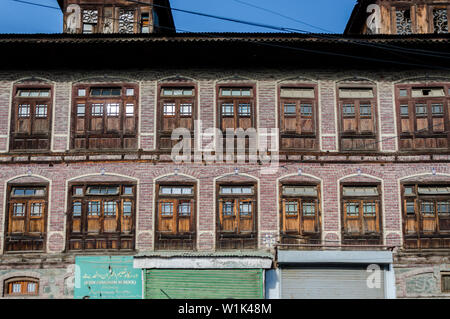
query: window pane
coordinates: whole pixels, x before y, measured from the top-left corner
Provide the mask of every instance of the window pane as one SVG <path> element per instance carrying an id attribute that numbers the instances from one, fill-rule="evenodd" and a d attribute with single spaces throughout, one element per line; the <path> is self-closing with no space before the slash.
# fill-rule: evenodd
<path id="1" fill-rule="evenodd" d="M 407 97 L 408 95 L 408 90 L 406 89 L 400 89 L 400 97 Z"/>
<path id="2" fill-rule="evenodd" d="M 43 204 L 41 203 L 32 203 L 31 208 L 30 216 L 31 215 L 33 217 L 40 217 L 42 216 L 42 212 Z"/>
<path id="3" fill-rule="evenodd" d="M 30 105 L 28 104 L 20 104 L 18 107 L 18 117 L 22 118 L 25 117 L 29 117 L 30 115 Z"/>
<path id="4" fill-rule="evenodd" d="M 25 204 L 21 203 L 14 203 L 13 206 L 13 216 L 16 217 L 21 217 L 25 216 Z"/>
<path id="5" fill-rule="evenodd" d="M 126 95 L 129 96 L 134 96 L 134 89 L 130 88 L 128 89 L 126 89 Z"/>
<path id="6" fill-rule="evenodd" d="M 296 216 L 298 212 L 298 205 L 297 201 L 292 201 L 290 202 L 285 202 L 285 211 L 286 215 L 291 216 Z"/>
<path id="7" fill-rule="evenodd" d="M 35 293 L 36 291 L 36 283 L 28 283 L 27 288 L 27 292 L 30 293 Z"/>
<path id="8" fill-rule="evenodd" d="M 13 286 L 13 290 L 12 288 L 13 293 L 20 293 L 21 291 L 21 284 L 19 283 L 14 283 Z"/>
<path id="9" fill-rule="evenodd" d="M 355 115 L 355 111 L 354 104 L 344 104 L 343 107 L 343 115 L 346 116 L 353 116 Z"/>
<path id="10" fill-rule="evenodd" d="M 441 201 L 437 203 L 437 206 L 438 214 L 450 214 L 450 201 Z"/>
<path id="11" fill-rule="evenodd" d="M 376 204 L 374 203 L 363 203 L 363 212 L 364 216 L 375 216 L 376 214 Z"/>
<path id="12" fill-rule="evenodd" d="M 91 108 L 91 112 L 92 116 L 103 116 L 103 104 L 92 104 Z"/>
<path id="13" fill-rule="evenodd" d="M 190 103 L 184 103 L 180 105 L 180 115 L 185 116 L 191 116 L 192 114 L 192 104 Z"/>
<path id="14" fill-rule="evenodd" d="M 421 213 L 424 215 L 429 215 L 434 216 L 434 210 L 435 212 L 434 206 L 434 202 L 422 202 L 421 207 Z"/>
<path id="15" fill-rule="evenodd" d="M 415 205 L 414 201 L 408 201 L 406 204 L 406 213 L 409 215 L 414 215 L 415 213 Z"/>
<path id="16" fill-rule="evenodd" d="M 400 109 L 401 116 L 408 116 L 409 114 L 409 109 L 408 105 L 402 105 L 401 104 Z"/>
<path id="17" fill-rule="evenodd" d="M 443 104 L 433 104 L 431 105 L 432 109 L 432 114 L 435 115 L 443 115 L 444 111 L 443 113 L 444 108 L 443 110 Z"/>
<path id="18" fill-rule="evenodd" d="M 119 114 L 119 110 L 120 104 L 118 103 L 108 103 L 107 106 L 107 116 L 118 116 Z"/>
<path id="19" fill-rule="evenodd" d="M 252 203 L 250 202 L 241 202 L 240 205 L 239 210 L 240 216 L 242 216 L 246 217 L 251 216 L 252 210 Z"/>
<path id="20" fill-rule="evenodd" d="M 223 205 L 222 211 L 224 216 L 233 216 L 233 209 L 234 203 L 232 202 L 224 202 Z"/>
<path id="21" fill-rule="evenodd" d="M 416 115 L 419 116 L 423 116 L 427 114 L 427 105 L 425 104 L 416 104 Z"/>
<path id="22" fill-rule="evenodd" d="M 162 203 L 161 208 L 161 215 L 164 216 L 172 216 L 173 214 L 173 203 Z"/>
<path id="23" fill-rule="evenodd" d="M 82 97 L 86 96 L 86 89 L 79 89 L 78 92 L 78 96 Z"/>
<path id="24" fill-rule="evenodd" d="M 73 217 L 80 217 L 82 212 L 82 203 L 80 202 L 73 202 Z"/>
<path id="25" fill-rule="evenodd" d="M 347 216 L 359 216 L 359 203 L 347 203 L 346 206 L 346 210 Z"/>
<path id="26" fill-rule="evenodd" d="M 134 116 L 134 104 L 126 104 L 126 115 L 127 117 L 131 117 Z"/>
<path id="27" fill-rule="evenodd" d="M 251 111 L 250 104 L 248 103 L 242 103 L 244 104 L 239 104 L 239 115 L 242 116 L 249 116 L 251 115 Z"/>
<path id="28" fill-rule="evenodd" d="M 305 117 L 309 117 L 312 116 L 312 105 L 310 104 L 301 104 L 301 115 Z"/>
<path id="29" fill-rule="evenodd" d="M 304 202 L 303 205 L 303 216 L 315 216 L 315 214 L 316 206 L 314 202 Z"/>
<path id="30" fill-rule="evenodd" d="M 35 114 L 36 118 L 46 118 L 47 116 L 47 105 L 45 104 L 37 104 Z"/>
<path id="31" fill-rule="evenodd" d="M 178 207 L 178 215 L 181 216 L 190 216 L 191 214 L 191 204 L 188 202 L 183 202 L 185 203 L 180 203 Z"/>
<path id="32" fill-rule="evenodd" d="M 360 104 L 360 116 L 371 116 L 372 112 L 371 111 L 371 105 L 369 104 Z"/>
<path id="33" fill-rule="evenodd" d="M 77 107 L 77 116 L 80 117 L 84 117 L 85 115 L 85 104 L 78 104 Z"/>
<path id="34" fill-rule="evenodd" d="M 107 201 L 109 202 L 104 202 L 104 215 L 107 216 L 115 216 L 116 214 L 116 205 L 117 205 L 115 201 Z"/>
<path id="35" fill-rule="evenodd" d="M 176 107 L 175 103 L 165 103 L 163 107 L 163 114 L 166 116 L 173 116 L 175 115 L 175 111 Z"/>
<path id="36" fill-rule="evenodd" d="M 284 114 L 287 115 L 296 115 L 296 104 L 294 103 L 287 103 L 285 104 L 284 105 Z"/>
<path id="37" fill-rule="evenodd" d="M 223 103 L 222 106 L 222 115 L 225 116 L 233 116 L 234 114 L 234 104 L 232 103 Z"/>
<path id="38" fill-rule="evenodd" d="M 128 217 L 132 215 L 132 202 L 128 201 L 124 201 L 126 202 L 123 202 L 123 215 Z"/>
<path id="39" fill-rule="evenodd" d="M 89 203 L 88 201 L 88 215 L 91 216 L 99 216 L 101 211 L 100 202 L 96 201 L 94 202 L 90 201 Z"/>
<path id="40" fill-rule="evenodd" d="M 125 188 L 124 186 L 123 194 L 126 195 L 132 195 L 133 193 L 133 187 L 130 187 L 126 186 Z"/>

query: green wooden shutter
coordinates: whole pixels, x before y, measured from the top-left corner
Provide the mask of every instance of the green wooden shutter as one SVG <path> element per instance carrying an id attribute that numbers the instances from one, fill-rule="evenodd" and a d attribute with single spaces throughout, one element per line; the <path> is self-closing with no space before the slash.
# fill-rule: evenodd
<path id="1" fill-rule="evenodd" d="M 235 270 L 219 269 L 214 270 L 172 269 L 149 269 L 145 271 L 145 298 L 148 299 L 244 299 L 263 299 L 263 270 L 259 269 L 239 269 Z"/>

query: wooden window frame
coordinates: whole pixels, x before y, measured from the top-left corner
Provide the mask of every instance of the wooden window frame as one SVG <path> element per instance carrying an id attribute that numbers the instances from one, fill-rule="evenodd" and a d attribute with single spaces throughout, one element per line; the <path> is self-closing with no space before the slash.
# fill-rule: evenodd
<path id="1" fill-rule="evenodd" d="M 3 294 L 4 297 L 34 297 L 39 295 L 40 286 L 38 278 L 26 277 L 13 277 L 5 280 L 3 284 L 4 289 Z M 34 283 L 36 286 L 35 292 L 33 293 L 28 293 L 28 291 L 27 291 L 23 293 L 22 291 L 25 287 L 26 289 L 30 283 Z M 12 292 L 12 285 L 16 283 L 20 283 L 21 287 L 21 293 L 16 293 Z"/>
<path id="2" fill-rule="evenodd" d="M 197 200 L 197 182 L 159 182 L 155 184 L 155 249 L 159 250 L 167 248 L 176 250 L 180 249 L 195 250 L 196 243 L 197 215 Z M 160 194 L 160 189 L 163 187 L 187 187 L 192 188 L 192 194 Z M 163 203 L 171 203 L 173 207 L 172 215 L 168 216 L 161 215 L 161 208 Z M 179 211 L 180 205 L 190 202 L 190 215 L 182 216 Z M 186 232 L 180 232 L 179 226 L 182 219 L 189 219 L 189 227 L 190 231 Z M 164 231 L 160 230 L 164 220 L 167 221 L 171 220 L 172 231 Z"/>
<path id="3" fill-rule="evenodd" d="M 437 9 L 446 9 L 447 11 L 447 22 L 448 34 L 450 31 L 450 5 L 445 3 L 441 4 L 438 3 L 434 4 L 428 5 L 428 12 L 427 14 L 429 23 L 428 27 L 429 29 L 429 33 L 437 34 L 439 33 L 435 33 L 434 20 L 434 10 Z M 441 34 L 445 34 L 447 33 L 443 33 Z"/>
<path id="4" fill-rule="evenodd" d="M 245 83 L 234 83 L 232 84 L 218 84 L 216 87 L 217 104 L 216 107 L 216 119 L 217 127 L 223 132 L 224 138 L 226 135 L 226 129 L 223 128 L 222 121 L 223 117 L 222 112 L 222 103 L 228 103 L 233 104 L 234 110 L 233 115 L 227 116 L 225 117 L 233 117 L 234 121 L 234 126 L 233 130 L 240 128 L 239 123 L 240 118 L 251 118 L 251 128 L 257 129 L 256 120 L 256 112 L 257 94 L 255 84 Z M 221 96 L 221 89 L 229 89 L 250 89 L 251 96 L 235 96 L 225 97 Z M 239 104 L 247 102 L 250 104 L 250 108 L 251 112 L 250 116 L 240 116 L 239 111 Z"/>
<path id="5" fill-rule="evenodd" d="M 94 83 L 92 84 L 78 84 L 73 86 L 72 91 L 73 100 L 72 104 L 71 125 L 71 150 L 108 150 L 115 149 L 126 150 L 130 149 L 134 150 L 138 150 L 139 104 L 139 85 L 135 83 Z M 91 90 L 97 88 L 121 88 L 121 96 L 91 96 Z M 108 110 L 107 103 L 119 103 L 119 115 L 107 115 Z M 102 115 L 92 115 L 92 104 L 103 104 Z M 108 118 L 119 120 L 118 130 L 112 129 L 108 129 Z M 100 130 L 91 127 L 93 118 L 102 119 Z M 118 147 L 105 147 L 104 144 L 114 139 L 120 140 Z M 130 104 L 134 104 L 134 112 L 133 116 L 128 116 L 126 112 L 126 107 Z M 84 105 L 84 116 L 78 116 L 78 105 Z M 102 147 L 91 147 L 95 140 L 101 140 Z M 134 95 L 130 96 L 127 95 L 127 89 L 134 89 Z M 85 96 L 78 96 L 78 90 L 86 90 Z M 85 147 L 77 147 L 76 143 L 80 143 Z M 80 125 L 85 129 L 81 130 L 76 129 Z M 131 129 L 126 128 L 129 122 L 132 127 Z M 134 143 L 135 147 L 131 147 Z"/>
<path id="6" fill-rule="evenodd" d="M 396 111 L 397 117 L 397 124 L 399 135 L 398 137 L 399 151 L 404 152 L 425 152 L 430 151 L 437 152 L 450 150 L 450 83 L 433 83 L 432 85 L 428 84 L 404 84 L 395 86 Z M 427 118 L 427 122 L 428 130 L 422 132 L 417 129 L 417 119 L 421 117 L 416 116 L 416 105 L 422 103 L 427 104 L 427 114 L 421 118 Z M 412 93 L 413 89 L 433 89 L 436 88 L 443 88 L 444 92 L 444 96 L 440 97 L 412 97 Z M 442 102 L 443 106 L 443 115 L 433 115 L 432 108 L 432 103 Z M 443 125 L 444 127 L 442 132 L 433 130 L 435 126 L 432 119 L 443 118 Z M 402 121 L 408 120 L 410 130 L 403 132 Z M 446 138 L 447 148 L 442 147 L 438 148 L 437 142 L 439 138 L 443 142 Z M 408 105 L 408 116 L 402 115 L 400 107 Z M 411 148 L 403 146 L 403 140 L 410 140 Z M 407 90 L 407 97 L 400 96 L 400 90 Z M 417 147 L 417 143 L 423 139 L 424 147 Z M 435 144 L 436 146 L 427 147 L 427 143 Z"/>
<path id="7" fill-rule="evenodd" d="M 77 182 L 69 184 L 68 205 L 67 232 L 67 242 L 66 251 L 113 250 L 134 250 L 135 244 L 137 184 L 133 182 Z M 86 190 L 90 187 L 101 187 L 104 186 L 119 187 L 119 194 L 88 194 Z M 81 203 L 81 213 L 78 222 L 80 231 L 74 230 L 73 203 Z M 104 215 L 104 205 L 109 202 L 116 202 L 116 215 Z M 88 205 L 93 202 L 98 202 L 100 210 L 99 215 L 88 215 Z M 115 219 L 116 229 L 113 231 L 104 230 L 105 219 Z M 123 210 L 123 202 L 131 202 L 131 216 L 125 216 Z M 89 221 L 98 224 L 97 231 L 93 230 L 89 231 Z M 133 187 L 133 194 L 125 194 L 123 190 L 127 187 Z M 81 195 L 74 194 L 74 188 L 82 188 L 83 191 Z M 95 248 L 87 248 L 88 243 L 94 242 Z M 124 231 L 123 228 L 128 223 L 130 229 Z M 127 247 L 122 248 L 124 242 Z M 77 249 L 74 243 L 77 243 Z"/>
<path id="8" fill-rule="evenodd" d="M 321 224 L 322 226 L 321 209 L 321 190 L 320 183 L 308 182 L 280 182 L 279 187 L 280 215 L 280 229 L 282 240 L 282 242 L 291 243 L 290 239 L 297 239 L 306 240 L 306 242 L 319 241 L 321 236 L 322 231 Z M 315 209 L 314 222 L 315 232 L 309 232 L 303 230 L 303 219 L 312 219 L 311 216 L 305 216 L 303 210 L 303 203 L 315 202 Z M 288 195 L 283 194 L 283 188 L 292 186 L 303 187 L 316 187 L 317 192 L 317 196 L 310 196 Z M 285 206 L 286 202 L 297 202 L 297 214 L 292 216 L 287 216 Z M 292 231 L 286 230 L 286 221 L 289 219 L 297 219 L 298 225 L 298 231 Z"/>
<path id="9" fill-rule="evenodd" d="M 258 224 L 258 186 L 256 182 L 220 182 L 216 184 L 216 223 L 217 227 L 216 234 L 216 243 L 217 249 L 223 249 L 222 245 L 223 241 L 227 246 L 227 241 L 233 242 L 233 245 L 237 243 L 239 249 L 244 249 L 245 245 L 243 241 L 249 241 L 250 245 L 255 249 L 257 244 Z M 220 194 L 220 187 L 252 187 L 253 191 L 252 194 Z M 239 207 L 241 202 L 243 203 L 252 202 L 252 212 L 251 216 L 241 216 L 239 212 Z M 233 215 L 224 217 L 222 209 L 222 202 L 233 202 Z M 241 219 L 245 221 L 251 220 L 252 230 L 242 230 L 240 226 L 242 221 Z M 224 223 L 225 219 L 235 219 L 231 221 L 234 226 L 234 230 L 228 230 L 224 229 Z"/>
<path id="10" fill-rule="evenodd" d="M 13 88 L 13 93 L 11 109 L 11 121 L 9 150 L 15 152 L 29 152 L 30 150 L 34 152 L 45 152 L 49 151 L 51 147 L 52 125 L 54 90 L 53 85 L 47 84 L 16 84 Z M 19 120 L 18 108 L 20 104 L 30 104 L 30 113 L 28 118 L 30 122 L 27 133 L 18 132 Z M 18 94 L 20 90 L 49 90 L 50 94 L 48 97 L 19 97 Z M 46 119 L 48 128 L 45 132 L 41 132 L 33 133 L 37 121 L 41 121 Z M 47 112 L 46 117 L 36 117 L 36 105 L 47 104 Z M 24 140 L 25 145 L 22 149 L 16 145 L 17 140 Z M 39 147 L 40 140 L 46 140 L 47 147 Z M 36 147 L 32 147 L 33 144 L 28 145 L 30 141 L 36 143 Z"/>
<path id="11" fill-rule="evenodd" d="M 341 230 L 343 238 L 342 243 L 361 244 L 381 244 L 383 240 L 383 221 L 382 190 L 381 183 L 377 182 L 370 183 L 352 182 L 345 182 L 340 184 L 341 220 Z M 359 220 L 359 233 L 350 233 L 347 228 L 347 219 L 349 219 L 346 208 L 347 203 L 359 203 L 359 214 L 350 218 L 352 220 Z M 344 196 L 343 191 L 344 187 L 376 187 L 378 192 L 378 196 Z M 376 207 L 376 212 L 375 216 L 365 216 L 364 211 L 364 203 L 375 203 Z M 374 223 L 375 231 L 365 232 L 365 218 L 375 219 Z"/>
<path id="12" fill-rule="evenodd" d="M 401 183 L 402 228 L 405 239 L 404 244 L 406 249 L 410 249 L 421 248 L 423 245 L 422 241 L 436 240 L 438 243 L 430 248 L 448 248 L 450 245 L 450 230 L 440 230 L 440 219 L 447 220 L 450 225 L 450 214 L 447 216 L 443 216 L 438 213 L 438 207 L 437 203 L 440 201 L 450 201 L 450 195 L 421 195 L 417 192 L 419 187 L 446 186 L 450 186 L 450 182 L 420 182 L 414 181 L 412 182 L 405 182 Z M 422 214 L 421 209 L 421 202 L 433 202 L 434 208 L 434 213 L 429 215 Z M 434 220 L 435 231 L 430 231 L 424 230 L 424 221 L 429 221 Z M 414 202 L 414 214 L 407 214 L 407 203 Z M 414 187 L 414 193 L 410 195 L 405 194 L 405 189 L 410 186 Z M 410 241 L 417 241 L 417 244 L 410 246 Z M 412 224 L 414 226 L 413 231 L 409 231 Z"/>
<path id="13" fill-rule="evenodd" d="M 47 229 L 49 188 L 48 183 L 30 183 L 24 184 L 12 183 L 8 183 L 7 188 L 7 197 L 5 217 L 5 230 L 4 246 L 6 252 L 21 252 L 28 251 L 45 252 L 46 250 Z M 11 195 L 13 188 L 42 188 L 45 190 L 43 196 L 29 196 L 27 195 L 15 197 Z M 25 211 L 23 216 L 12 216 L 13 212 L 13 205 L 16 203 L 23 203 L 25 206 Z M 31 206 L 35 203 L 39 203 L 43 204 L 43 208 L 41 216 L 31 216 Z M 24 228 L 24 232 L 12 232 L 13 220 L 23 219 Z M 30 232 L 31 221 L 36 220 L 37 219 L 41 219 L 42 232 Z M 31 244 L 32 250 L 16 249 L 10 247 L 16 244 L 24 245 L 27 243 Z"/>
<path id="14" fill-rule="evenodd" d="M 283 151 L 287 151 L 318 150 L 319 146 L 318 140 L 319 138 L 319 119 L 318 86 L 314 84 L 296 84 L 286 85 L 288 84 L 278 86 L 277 91 L 279 102 L 278 113 L 280 133 L 280 149 Z M 304 88 L 306 89 L 314 89 L 314 98 L 288 98 L 282 97 L 282 90 L 287 88 L 298 89 Z M 307 139 L 313 139 L 314 147 L 294 147 L 283 147 L 283 138 L 300 139 L 304 141 Z M 296 124 L 297 130 L 294 132 L 283 129 L 284 125 L 284 119 L 287 117 L 292 118 L 296 118 Z M 312 119 L 312 131 L 304 132 L 301 128 L 301 123 L 302 119 Z M 312 115 L 309 117 L 304 117 L 301 113 L 301 106 L 304 104 L 311 104 L 312 110 Z M 285 115 L 285 104 L 296 104 L 296 111 L 295 115 Z M 298 134 L 297 129 L 302 132 Z M 300 144 L 304 144 L 304 142 Z"/>
<path id="15" fill-rule="evenodd" d="M 345 152 L 353 152 L 357 153 L 366 152 L 371 153 L 378 152 L 380 148 L 379 143 L 378 116 L 379 112 L 377 98 L 378 93 L 376 85 L 370 83 L 362 84 L 346 84 L 345 83 L 337 85 L 336 90 L 337 94 L 336 98 L 338 122 L 338 128 L 339 132 L 338 136 L 339 140 L 339 150 Z M 373 93 L 373 98 L 358 98 L 360 97 L 350 98 L 340 97 L 339 93 L 341 89 L 371 89 Z M 352 148 L 348 149 L 344 147 L 344 140 L 356 140 L 366 140 L 368 146 L 375 145 L 373 148 L 367 149 Z M 344 131 L 344 120 L 349 118 L 354 118 L 356 127 L 355 131 Z M 371 106 L 371 117 L 360 116 L 360 104 L 365 105 L 368 101 Z M 345 116 L 343 112 L 343 104 L 353 104 L 355 109 L 354 117 Z M 361 119 L 371 119 L 372 121 L 373 131 L 361 131 Z"/>
<path id="16" fill-rule="evenodd" d="M 163 130 L 163 125 L 164 117 L 171 118 L 176 121 L 176 127 L 181 127 L 180 119 L 185 118 L 191 118 L 191 130 L 189 130 L 191 134 L 191 148 L 194 149 L 194 128 L 195 120 L 197 120 L 198 114 L 197 108 L 198 100 L 198 89 L 196 83 L 171 83 L 162 83 L 158 84 L 157 122 L 156 125 L 157 135 L 156 144 L 158 149 L 166 151 L 170 151 L 172 147 L 170 148 L 163 147 L 162 139 L 171 139 L 172 130 Z M 192 89 L 194 95 L 190 96 L 165 96 L 161 93 L 163 89 Z M 164 115 L 164 103 L 174 103 L 175 106 L 174 115 Z M 191 116 L 181 114 L 180 108 L 182 104 L 192 104 L 191 109 Z"/>

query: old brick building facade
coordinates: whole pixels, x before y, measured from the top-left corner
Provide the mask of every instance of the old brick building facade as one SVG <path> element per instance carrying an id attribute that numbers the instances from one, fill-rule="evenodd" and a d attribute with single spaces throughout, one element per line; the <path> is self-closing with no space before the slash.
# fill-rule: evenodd
<path id="1" fill-rule="evenodd" d="M 122 256 L 134 258 L 134 267 L 143 269 L 145 297 L 164 297 L 152 290 L 153 285 L 163 285 L 161 274 L 183 270 L 189 275 L 201 271 L 263 270 L 248 275 L 261 283 L 252 291 L 238 297 L 293 298 L 304 296 L 300 288 L 288 286 L 299 278 L 294 269 L 308 269 L 313 278 L 323 266 L 338 277 L 342 271 L 359 272 L 371 263 L 383 268 L 383 286 L 368 297 L 449 297 L 450 282 L 450 75 L 447 62 L 448 34 L 399 36 L 387 35 L 217 34 L 162 34 L 155 30 L 153 34 L 0 35 L 0 46 L 5 58 L 1 61 L 0 82 L 0 235 L 0 287 L 4 297 L 73 298 L 78 284 L 74 278 L 79 256 Z M 181 126 L 193 132 L 196 119 L 205 128 L 240 128 L 275 129 L 281 133 L 271 154 L 279 154 L 279 166 L 259 162 L 199 163 L 175 164 L 170 157 L 170 131 Z M 75 33 L 89 33 L 91 26 L 82 25 L 100 21 L 92 18 L 79 23 Z M 208 149 L 209 141 L 194 135 L 196 152 Z M 348 25 L 366 15 L 359 8 Z M 83 8 L 83 1 L 60 1 L 63 9 L 73 2 Z M 172 22 L 166 15 L 163 26 L 169 29 Z M 178 297 L 186 296 L 175 290 L 168 290 Z M 124 1 L 109 1 L 122 7 Z M 231 297 L 223 293 L 215 297 Z"/>

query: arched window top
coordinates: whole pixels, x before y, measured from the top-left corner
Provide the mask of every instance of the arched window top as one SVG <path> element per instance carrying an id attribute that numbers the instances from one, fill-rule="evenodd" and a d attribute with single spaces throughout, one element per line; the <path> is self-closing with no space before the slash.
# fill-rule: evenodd
<path id="1" fill-rule="evenodd" d="M 4 296 L 37 296 L 39 293 L 39 279 L 31 277 L 13 277 L 4 281 Z"/>

